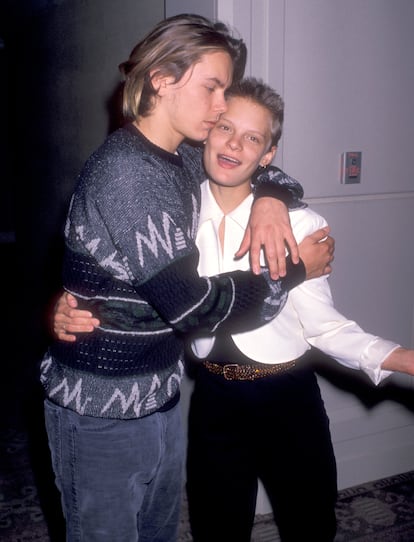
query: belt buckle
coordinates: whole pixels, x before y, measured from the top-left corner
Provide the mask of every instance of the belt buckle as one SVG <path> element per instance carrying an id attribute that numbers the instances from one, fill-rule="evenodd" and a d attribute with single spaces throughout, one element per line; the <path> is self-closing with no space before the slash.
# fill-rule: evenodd
<path id="1" fill-rule="evenodd" d="M 223 366 L 223 375 L 225 379 L 230 380 L 234 380 L 237 376 L 237 374 L 238 364 L 227 364 Z"/>

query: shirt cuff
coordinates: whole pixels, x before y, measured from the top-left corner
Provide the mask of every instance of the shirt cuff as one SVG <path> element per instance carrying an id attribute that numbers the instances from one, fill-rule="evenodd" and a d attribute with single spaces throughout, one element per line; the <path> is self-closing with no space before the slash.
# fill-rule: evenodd
<path id="1" fill-rule="evenodd" d="M 381 338 L 377 338 L 365 349 L 361 357 L 360 368 L 368 375 L 375 385 L 377 385 L 383 380 L 392 374 L 394 371 L 382 370 L 381 365 L 386 358 L 397 348 L 401 345 Z"/>

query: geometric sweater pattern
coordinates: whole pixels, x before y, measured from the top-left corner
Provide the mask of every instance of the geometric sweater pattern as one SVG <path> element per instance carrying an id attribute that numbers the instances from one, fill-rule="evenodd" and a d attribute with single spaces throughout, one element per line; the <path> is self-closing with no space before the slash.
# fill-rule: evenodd
<path id="1" fill-rule="evenodd" d="M 56 340 L 50 346 L 41 365 L 41 380 L 49 399 L 82 415 L 121 419 L 138 418 L 170 407 L 177 402 L 183 371 L 183 339 L 196 332 L 213 333 L 217 330 L 232 332 L 249 330 L 274 318 L 285 304 L 288 290 L 304 279 L 302 266 L 293 266 L 285 280 L 271 281 L 266 270 L 258 277 L 247 271 L 238 271 L 212 277 L 201 277 L 197 274 L 198 252 L 195 242 L 200 204 L 200 183 L 205 179 L 200 148 L 183 143 L 175 155 L 152 144 L 131 124 L 110 135 L 85 164 L 72 197 L 65 230 L 65 254 L 63 266 L 63 287 L 76 297 L 80 308 L 90 310 L 100 321 L 100 327 L 91 333 L 78 335 L 74 344 Z M 302 188 L 289 179 L 287 192 L 293 201 Z M 276 178 L 269 178 L 270 184 L 278 185 Z"/>

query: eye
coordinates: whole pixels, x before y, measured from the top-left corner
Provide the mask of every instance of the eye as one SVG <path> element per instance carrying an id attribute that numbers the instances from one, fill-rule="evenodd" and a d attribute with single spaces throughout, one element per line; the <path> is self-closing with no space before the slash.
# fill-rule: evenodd
<path id="1" fill-rule="evenodd" d="M 217 123 L 216 126 L 219 130 L 226 132 L 230 131 L 230 126 L 227 125 L 222 123 Z"/>
<path id="2" fill-rule="evenodd" d="M 247 135 L 247 139 L 251 142 L 257 144 L 261 143 L 260 142 L 260 140 L 257 136 L 253 135 Z"/>

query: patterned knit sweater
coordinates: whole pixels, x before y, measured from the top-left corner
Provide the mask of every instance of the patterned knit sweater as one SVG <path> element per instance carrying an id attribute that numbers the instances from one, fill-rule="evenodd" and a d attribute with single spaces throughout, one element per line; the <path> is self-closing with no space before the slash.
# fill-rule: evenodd
<path id="1" fill-rule="evenodd" d="M 195 242 L 200 201 L 200 183 L 205 177 L 202 165 L 201 150 L 186 144 L 181 145 L 177 154 L 171 154 L 155 146 L 129 125 L 111 134 L 86 163 L 72 199 L 65 231 L 66 247 L 63 274 L 64 288 L 78 298 L 80 308 L 87 308 L 101 321 L 100 327 L 90 334 L 79 334 L 75 343 L 56 341 L 51 345 L 41 364 L 41 379 L 48 397 L 58 404 L 84 415 L 122 419 L 141 417 L 158 410 L 170 408 L 178 399 L 179 386 L 183 373 L 182 354 L 183 336 L 197 330 L 206 333 L 221 329 L 231 332 L 248 330 L 274 317 L 284 305 L 288 290 L 304 279 L 304 266 L 292 266 L 286 280 L 272 281 L 265 275 L 255 277 L 252 273 L 239 271 L 209 278 L 197 275 L 198 253 Z M 294 193 L 294 182 L 289 182 L 289 190 Z"/>

